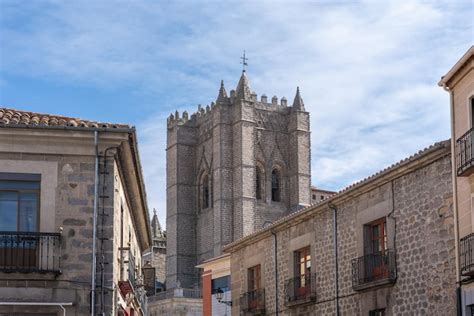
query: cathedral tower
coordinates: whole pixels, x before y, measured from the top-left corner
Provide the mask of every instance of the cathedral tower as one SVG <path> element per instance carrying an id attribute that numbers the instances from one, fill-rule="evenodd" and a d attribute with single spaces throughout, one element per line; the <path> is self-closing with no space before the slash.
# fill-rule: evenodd
<path id="1" fill-rule="evenodd" d="M 197 112 L 189 117 L 187 112 L 172 114 L 167 120 L 167 147 L 167 288 L 175 288 L 178 284 L 185 288 L 196 286 L 199 282 L 199 274 L 195 266 L 207 259 L 220 255 L 223 246 L 261 228 L 265 225 L 310 203 L 310 135 L 309 118 L 298 88 L 292 105 L 288 106 L 286 98 L 282 98 L 279 104 L 276 96 L 269 102 L 264 94 L 258 102 L 256 93 L 251 91 L 247 76 L 243 70 L 236 89 L 227 94 L 222 81 L 216 102 L 204 107 L 199 106 Z"/>

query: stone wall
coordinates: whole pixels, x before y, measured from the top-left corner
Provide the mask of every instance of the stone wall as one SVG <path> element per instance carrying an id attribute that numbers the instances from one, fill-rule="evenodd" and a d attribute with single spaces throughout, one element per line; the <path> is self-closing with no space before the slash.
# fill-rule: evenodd
<path id="1" fill-rule="evenodd" d="M 405 172 L 389 181 L 382 182 L 376 187 L 361 194 L 354 194 L 337 204 L 339 306 L 342 315 L 368 315 L 370 310 L 385 308 L 387 315 L 454 315 L 456 310 L 455 295 L 455 265 L 451 178 L 451 162 L 448 153 L 435 161 L 410 172 Z M 327 207 L 320 207 L 301 221 L 292 221 L 286 228 L 277 230 L 278 276 L 278 297 L 280 315 L 330 315 L 335 313 L 335 259 L 333 249 L 333 211 Z M 384 284 L 359 291 L 354 290 L 352 280 L 352 259 L 363 256 L 363 225 L 382 217 L 386 218 L 388 248 L 396 251 L 397 278 L 393 284 Z M 266 237 L 233 252 L 231 258 L 233 314 L 240 314 L 239 296 L 247 291 L 247 269 L 257 264 L 262 264 L 262 284 L 265 289 L 265 302 L 267 314 L 275 314 L 275 286 L 274 237 L 269 233 Z M 316 273 L 316 302 L 285 307 L 285 282 L 293 276 L 293 251 L 306 246 L 311 246 L 312 272 Z"/>

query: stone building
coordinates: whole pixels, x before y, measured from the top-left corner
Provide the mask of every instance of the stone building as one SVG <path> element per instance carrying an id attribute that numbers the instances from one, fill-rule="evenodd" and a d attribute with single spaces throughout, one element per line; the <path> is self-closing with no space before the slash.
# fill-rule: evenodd
<path id="1" fill-rule="evenodd" d="M 314 186 L 312 186 L 311 189 L 311 202 L 312 204 L 317 203 L 328 198 L 332 195 L 336 193 L 337 192 L 321 189 L 317 188 Z"/>
<path id="2" fill-rule="evenodd" d="M 0 315 L 80 315 L 93 314 L 146 315 L 146 298 L 141 287 L 141 253 L 150 247 L 151 240 L 145 190 L 139 156 L 135 129 L 127 125 L 96 122 L 61 116 L 0 108 Z"/>
<path id="3" fill-rule="evenodd" d="M 228 95 L 222 82 L 216 102 L 206 107 L 199 106 L 198 111 L 190 116 L 185 112 L 181 115 L 177 112 L 168 118 L 167 147 L 167 228 L 168 235 L 166 273 L 167 289 L 173 289 L 179 284 L 184 288 L 197 288 L 201 279 L 196 266 L 206 260 L 220 255 L 223 246 L 264 227 L 279 218 L 310 204 L 310 134 L 309 117 L 298 89 L 293 102 L 290 106 L 284 96 L 279 103 L 276 95 L 270 100 L 263 94 L 259 101 L 256 94 L 251 91 L 247 77 L 244 71 L 235 90 Z"/>
<path id="4" fill-rule="evenodd" d="M 450 94 L 451 128 L 453 172 L 454 208 L 455 212 L 456 242 L 457 250 L 456 254 L 457 270 L 457 277 L 459 305 L 461 309 L 462 315 L 474 315 L 474 189 L 474 45 L 467 52 L 438 83 Z"/>
<path id="5" fill-rule="evenodd" d="M 166 231 L 163 231 L 159 222 L 155 208 L 154 213 L 151 223 L 152 244 L 151 248 L 144 253 L 142 257 L 142 263 L 145 267 L 149 267 L 154 269 L 154 276 L 155 284 L 153 285 L 156 289 L 152 292 L 160 292 L 165 290 L 165 281 L 166 248 Z"/>
<path id="6" fill-rule="evenodd" d="M 223 251 L 230 254 L 232 305 L 232 315 L 252 314 L 285 315 L 454 315 L 456 311 L 456 281 L 450 141 L 444 141 L 436 144 L 349 187 L 316 204 L 288 215 L 263 228 L 224 247 Z"/>

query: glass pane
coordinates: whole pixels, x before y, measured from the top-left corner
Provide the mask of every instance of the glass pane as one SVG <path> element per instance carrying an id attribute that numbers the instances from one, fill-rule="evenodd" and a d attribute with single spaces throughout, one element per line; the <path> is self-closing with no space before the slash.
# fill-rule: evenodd
<path id="1" fill-rule="evenodd" d="M 38 196 L 36 192 L 20 192 L 19 223 L 19 231 L 25 231 L 29 232 L 33 231 L 37 231 L 37 224 L 38 202 Z"/>
<path id="2" fill-rule="evenodd" d="M 40 188 L 40 183 L 36 181 L 16 181 L 4 180 L 0 180 L 0 189 L 19 190 L 23 189 L 34 190 L 39 190 Z"/>
<path id="3" fill-rule="evenodd" d="M 378 226 L 373 226 L 373 231 L 372 231 L 373 233 L 372 238 L 374 239 L 378 239 L 380 235 L 379 230 L 379 226 L 377 225 Z"/>
<path id="4" fill-rule="evenodd" d="M 0 231 L 17 231 L 17 220 L 18 198 L 18 193 L 14 192 L 0 191 Z"/>

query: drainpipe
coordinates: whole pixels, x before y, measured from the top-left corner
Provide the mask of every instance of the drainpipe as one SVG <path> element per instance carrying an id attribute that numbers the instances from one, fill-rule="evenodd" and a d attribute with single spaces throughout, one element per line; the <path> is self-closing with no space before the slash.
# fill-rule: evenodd
<path id="1" fill-rule="evenodd" d="M 444 83 L 443 89 L 449 93 L 450 97 L 450 105 L 451 127 L 451 153 L 452 175 L 453 197 L 453 213 L 455 221 L 454 222 L 455 246 L 455 255 L 456 277 L 456 285 L 457 311 L 457 315 L 460 316 L 462 315 L 462 308 L 461 285 L 460 267 L 459 244 L 459 222 L 457 202 L 458 197 L 457 190 L 457 172 L 455 166 L 455 130 L 454 107 L 454 92 L 451 90 Z"/>
<path id="2" fill-rule="evenodd" d="M 99 136 L 97 130 L 95 130 L 94 133 L 95 158 L 95 167 L 94 190 L 94 195 L 93 218 L 93 231 L 92 254 L 91 281 L 91 316 L 95 316 L 95 306 L 96 268 L 96 246 L 97 224 L 97 219 L 98 199 L 99 165 L 99 157 L 98 142 Z"/>
<path id="3" fill-rule="evenodd" d="M 277 236 L 276 234 L 272 229 L 271 234 L 273 235 L 274 239 L 274 248 L 275 268 L 275 301 L 276 307 L 275 305 L 276 315 L 278 316 L 279 314 L 279 298 L 278 287 L 279 289 L 278 283 L 279 285 L 278 276 L 278 266 L 277 247 Z"/>
<path id="4" fill-rule="evenodd" d="M 330 203 L 328 204 L 329 208 L 333 210 L 333 225 L 334 229 L 333 234 L 334 243 L 333 243 L 335 262 L 335 286 L 336 312 L 336 316 L 340 316 L 339 307 L 339 280 L 338 257 L 337 236 L 337 231 L 338 233 L 337 224 L 337 208 L 334 204 Z"/>

